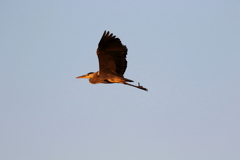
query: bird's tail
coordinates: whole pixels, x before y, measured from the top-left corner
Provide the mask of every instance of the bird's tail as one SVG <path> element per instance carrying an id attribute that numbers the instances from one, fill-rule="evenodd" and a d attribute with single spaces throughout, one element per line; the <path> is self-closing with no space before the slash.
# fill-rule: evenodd
<path id="1" fill-rule="evenodd" d="M 123 79 L 127 82 L 133 82 L 135 81 L 125 78 Z"/>

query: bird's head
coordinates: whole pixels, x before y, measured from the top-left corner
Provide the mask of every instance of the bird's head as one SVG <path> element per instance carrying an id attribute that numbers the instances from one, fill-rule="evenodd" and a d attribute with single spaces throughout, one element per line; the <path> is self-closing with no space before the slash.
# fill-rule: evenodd
<path id="1" fill-rule="evenodd" d="M 75 78 L 89 78 L 93 77 L 94 73 L 95 72 L 90 72 L 85 75 L 79 76 Z"/>

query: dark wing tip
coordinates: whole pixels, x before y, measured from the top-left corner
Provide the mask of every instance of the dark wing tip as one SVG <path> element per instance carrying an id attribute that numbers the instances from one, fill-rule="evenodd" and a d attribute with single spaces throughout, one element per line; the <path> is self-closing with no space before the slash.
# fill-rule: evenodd
<path id="1" fill-rule="evenodd" d="M 111 33 L 110 35 L 110 32 L 105 30 L 102 37 L 108 36 L 106 37 L 111 36 L 114 34 Z M 114 35 L 114 37 L 115 37 L 115 36 Z"/>
<path id="2" fill-rule="evenodd" d="M 127 51 L 127 47 L 121 43 L 121 40 L 114 35 L 108 31 L 105 30 L 98 44 L 98 51 L 103 50 L 108 48 L 112 48 L 113 46 L 122 47 L 126 49 Z"/>

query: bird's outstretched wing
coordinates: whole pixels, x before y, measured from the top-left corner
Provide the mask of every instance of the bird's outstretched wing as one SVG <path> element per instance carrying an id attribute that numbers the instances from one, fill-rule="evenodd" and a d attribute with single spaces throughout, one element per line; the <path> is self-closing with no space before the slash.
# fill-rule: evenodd
<path id="1" fill-rule="evenodd" d="M 126 54 L 127 56 L 127 47 L 121 43 L 120 39 L 118 38 L 108 31 L 109 32 L 104 31 L 103 35 L 98 45 L 97 53 L 99 61 L 99 68 L 100 74 L 113 74 L 122 77 L 127 67 Z"/>

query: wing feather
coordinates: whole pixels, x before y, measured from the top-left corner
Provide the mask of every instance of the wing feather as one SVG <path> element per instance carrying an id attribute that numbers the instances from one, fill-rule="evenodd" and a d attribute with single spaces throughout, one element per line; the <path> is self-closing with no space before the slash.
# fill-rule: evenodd
<path id="1" fill-rule="evenodd" d="M 103 35 L 98 45 L 97 53 L 99 61 L 100 74 L 114 74 L 123 77 L 123 75 L 127 67 L 126 54 L 127 56 L 127 47 L 121 43 L 120 39 L 118 38 L 108 31 L 109 32 L 104 31 Z"/>

